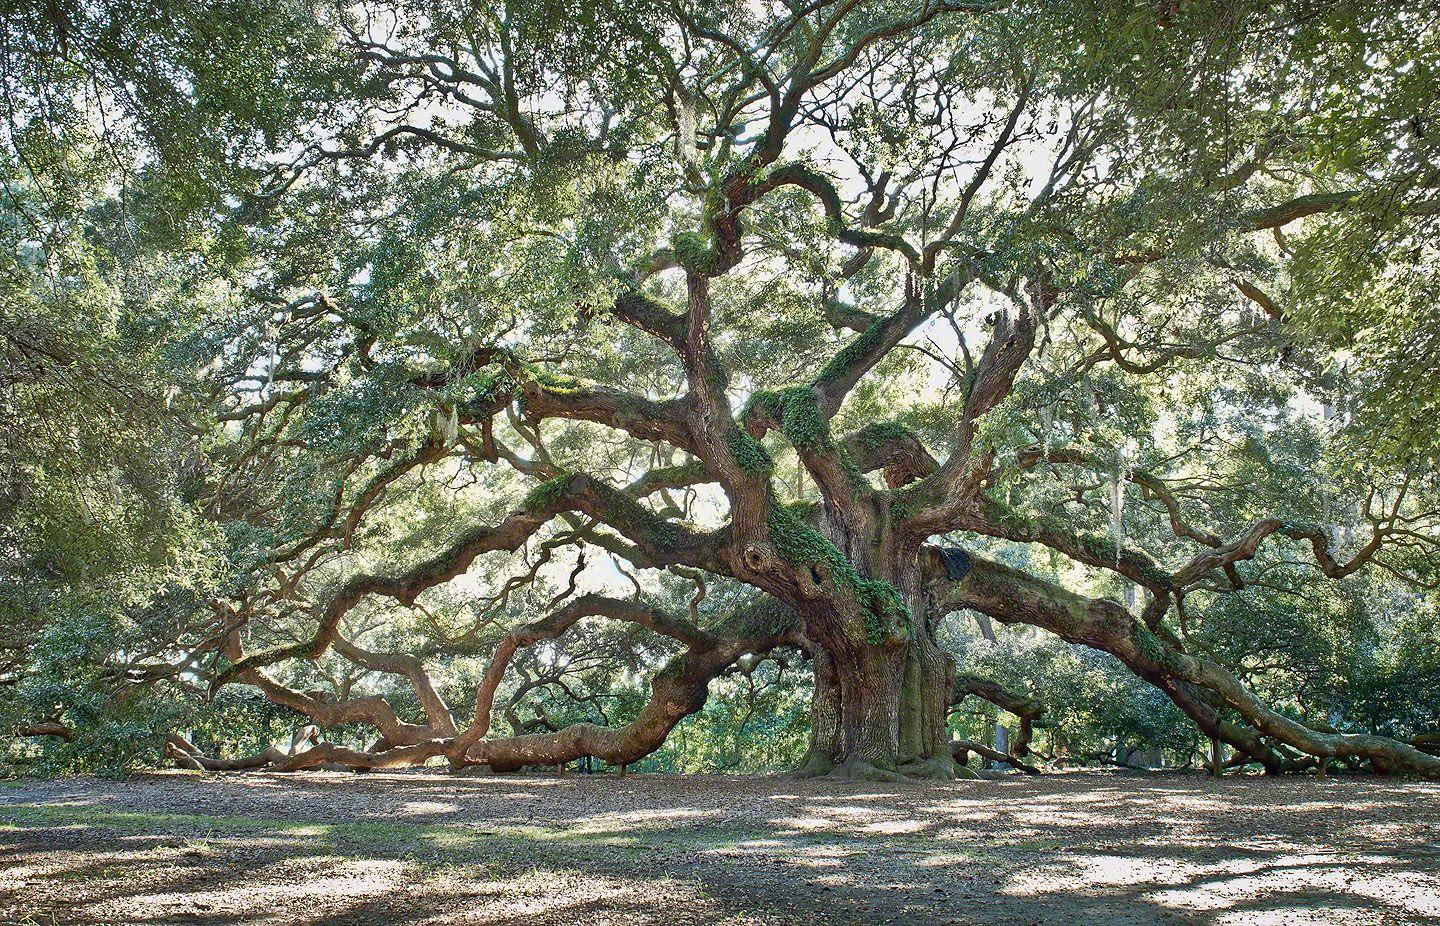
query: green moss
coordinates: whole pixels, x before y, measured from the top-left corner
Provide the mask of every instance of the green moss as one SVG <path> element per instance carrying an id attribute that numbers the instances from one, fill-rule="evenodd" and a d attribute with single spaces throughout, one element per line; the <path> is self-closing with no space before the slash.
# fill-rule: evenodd
<path id="1" fill-rule="evenodd" d="M 674 466 L 657 468 L 645 474 L 644 480 L 647 485 L 670 487 L 687 485 L 707 478 L 709 472 L 704 462 L 697 460 Z"/>
<path id="2" fill-rule="evenodd" d="M 1148 585 L 1169 589 L 1173 584 L 1173 577 L 1146 557 L 1135 563 L 1141 579 Z"/>
<path id="3" fill-rule="evenodd" d="M 606 522 L 627 537 L 645 537 L 658 546 L 673 548 L 679 543 L 680 533 L 677 526 L 638 502 L 632 497 L 601 482 L 590 481 L 589 477 L 566 473 L 540 484 L 529 492 L 522 503 L 525 511 L 537 515 L 549 512 L 569 494 L 577 479 L 586 480 L 595 494 L 599 495 L 599 502 L 607 511 Z"/>
<path id="4" fill-rule="evenodd" d="M 827 449 L 833 446 L 827 422 L 820 409 L 816 390 L 811 386 L 790 387 L 779 393 L 780 416 L 782 431 L 794 447 L 801 451 Z"/>
<path id="5" fill-rule="evenodd" d="M 775 467 L 773 459 L 762 443 L 755 439 L 738 427 L 733 427 L 727 435 L 727 443 L 732 455 L 742 470 L 751 474 L 769 476 Z"/>
<path id="6" fill-rule="evenodd" d="M 771 419 L 778 420 L 781 415 L 779 394 L 773 391 L 765 390 L 758 390 L 751 394 L 740 412 L 740 421 L 748 421 L 756 415 L 762 415 Z"/>
<path id="7" fill-rule="evenodd" d="M 837 447 L 832 438 L 828 422 L 820 409 L 818 392 L 811 386 L 795 386 L 776 391 L 758 391 L 751 396 L 741 413 L 741 420 L 748 420 L 757 415 L 762 416 L 777 424 L 792 446 L 800 453 L 838 450 L 839 463 L 846 471 L 853 486 L 858 489 L 868 488 L 868 484 L 856 461 L 846 450 Z"/>
<path id="8" fill-rule="evenodd" d="M 918 440 L 914 432 L 897 422 L 889 421 L 870 424 L 860 430 L 855 437 L 862 448 L 872 451 L 876 450 L 888 442 L 899 440 L 914 439 Z"/>
<path id="9" fill-rule="evenodd" d="M 845 471 L 852 487 L 858 490 L 868 490 L 870 486 L 863 472 L 852 454 L 844 446 L 837 449 L 837 457 L 841 466 Z"/>
<path id="10" fill-rule="evenodd" d="M 888 582 L 861 578 L 856 589 L 856 596 L 865 612 L 865 623 L 868 641 L 873 645 L 879 645 L 889 636 L 892 626 L 909 634 L 911 616 L 897 588 Z"/>
<path id="11" fill-rule="evenodd" d="M 898 590 L 890 582 L 863 578 L 844 555 L 818 531 L 807 524 L 790 508 L 777 504 L 772 501 L 771 512 L 768 521 L 771 543 L 782 558 L 796 565 L 821 567 L 836 586 L 850 590 L 863 613 L 868 641 L 874 645 L 882 643 L 890 634 L 891 626 L 909 632 L 911 616 Z"/>
<path id="12" fill-rule="evenodd" d="M 1114 562 L 1117 558 L 1117 548 L 1112 538 L 1099 534 L 1085 533 L 1077 536 L 1078 543 L 1087 553 L 1102 562 Z"/>
<path id="13" fill-rule="evenodd" d="M 771 543 L 782 558 L 794 564 L 822 564 L 837 584 L 855 585 L 859 578 L 853 567 L 840 551 L 818 531 L 803 521 L 791 508 L 779 504 L 773 498 L 768 523 Z"/>
<path id="14" fill-rule="evenodd" d="M 833 358 L 823 367 L 816 379 L 816 384 L 823 384 L 843 374 L 862 358 L 870 354 L 882 341 L 885 335 L 886 319 L 879 319 L 867 327 L 865 331 L 855 337 Z"/>
<path id="15" fill-rule="evenodd" d="M 529 372 L 535 383 L 545 392 L 556 395 L 576 395 L 583 389 L 584 385 L 582 381 L 569 375 L 552 373 L 535 367 L 530 367 Z"/>
<path id="16" fill-rule="evenodd" d="M 569 491 L 569 485 L 573 474 L 563 473 L 561 475 L 541 483 L 532 489 L 525 497 L 522 503 L 523 509 L 532 514 L 538 514 L 547 511 L 559 502 Z"/>
<path id="17" fill-rule="evenodd" d="M 779 425 L 782 432 L 797 450 L 829 449 L 833 446 L 827 422 L 820 409 L 816 390 L 811 386 L 795 386 L 776 391 L 758 391 L 751 395 L 741 413 L 741 421 L 760 415 Z"/>
<path id="18" fill-rule="evenodd" d="M 609 514 L 610 524 L 627 537 L 647 537 L 657 546 L 667 549 L 673 549 L 678 546 L 680 535 L 676 525 L 647 508 L 633 501 L 626 499 L 613 507 Z"/>
<path id="19" fill-rule="evenodd" d="M 892 490 L 889 495 L 889 510 L 893 520 L 907 520 L 915 516 L 921 509 L 923 502 L 921 482 L 915 482 L 908 485 Z"/>
<path id="20" fill-rule="evenodd" d="M 1180 654 L 1171 649 L 1143 624 L 1136 623 L 1131 636 L 1138 650 L 1149 660 L 1161 665 L 1171 672 L 1178 672 L 1183 668 Z"/>
<path id="21" fill-rule="evenodd" d="M 1145 584 L 1162 588 L 1171 588 L 1173 577 L 1144 556 L 1118 549 L 1113 538 L 1107 535 L 1091 533 L 1083 533 L 1076 536 L 1079 546 L 1098 563 L 1117 564 L 1123 559 L 1128 566 L 1132 567 Z M 1057 523 L 1042 523 L 1042 527 L 1056 536 L 1064 536 L 1064 526 Z"/>
<path id="22" fill-rule="evenodd" d="M 710 228 L 715 218 L 724 210 L 725 200 L 722 194 L 723 184 L 710 185 L 706 190 L 701 201 L 701 219 L 703 227 Z"/>
<path id="23" fill-rule="evenodd" d="M 681 232 L 673 235 L 672 246 L 677 262 L 686 269 L 705 276 L 712 276 L 718 271 L 720 264 L 719 256 L 713 247 L 709 246 L 701 235 L 693 232 Z"/>

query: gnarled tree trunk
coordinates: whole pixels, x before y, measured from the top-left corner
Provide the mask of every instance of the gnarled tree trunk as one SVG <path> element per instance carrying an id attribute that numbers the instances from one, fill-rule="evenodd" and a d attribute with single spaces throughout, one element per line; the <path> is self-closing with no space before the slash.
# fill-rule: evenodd
<path id="1" fill-rule="evenodd" d="M 905 776 L 952 778 L 955 774 L 947 720 L 954 678 L 954 659 L 937 643 L 938 616 L 931 607 L 915 556 L 902 557 L 910 562 L 902 567 L 893 551 L 866 546 L 857 555 L 853 532 L 847 537 L 832 523 L 825 532 L 873 575 L 899 590 L 909 614 L 899 631 L 838 620 L 811 621 L 811 634 L 818 639 L 814 649 L 815 688 L 810 749 L 798 773 L 805 777 L 835 771 L 852 777 L 887 780 Z"/>

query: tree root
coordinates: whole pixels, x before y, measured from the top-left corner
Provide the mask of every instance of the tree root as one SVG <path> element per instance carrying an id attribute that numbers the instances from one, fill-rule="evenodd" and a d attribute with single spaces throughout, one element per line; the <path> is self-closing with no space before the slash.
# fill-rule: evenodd
<path id="1" fill-rule="evenodd" d="M 898 770 L 906 777 L 912 779 L 951 781 L 957 778 L 967 777 L 949 756 L 932 756 L 924 759 L 918 759 L 901 765 Z M 969 768 L 963 772 L 970 772 Z"/>
<path id="2" fill-rule="evenodd" d="M 790 773 L 790 777 L 801 780 L 823 777 L 831 774 L 835 768 L 833 761 L 824 753 L 810 752 L 799 766 Z"/>
<path id="3" fill-rule="evenodd" d="M 909 780 L 905 775 L 897 771 L 885 769 L 863 760 L 853 760 L 836 765 L 825 777 L 845 780 L 884 783 L 899 783 Z"/>

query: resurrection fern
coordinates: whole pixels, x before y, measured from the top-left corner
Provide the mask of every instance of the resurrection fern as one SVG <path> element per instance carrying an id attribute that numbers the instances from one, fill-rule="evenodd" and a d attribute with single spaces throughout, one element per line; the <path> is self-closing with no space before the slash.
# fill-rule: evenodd
<path id="1" fill-rule="evenodd" d="M 816 379 L 817 384 L 824 385 L 852 367 L 857 360 L 873 351 L 884 338 L 885 321 L 881 319 L 872 323 L 860 334 L 854 338 L 823 367 Z"/>
<path id="2" fill-rule="evenodd" d="M 905 520 L 913 516 L 920 510 L 922 483 L 917 482 L 891 490 L 889 494 L 889 509 L 891 517 L 895 520 Z"/>
<path id="3" fill-rule="evenodd" d="M 706 276 L 714 275 L 720 267 L 720 259 L 714 248 L 707 244 L 703 236 L 693 232 L 682 232 L 676 234 L 671 242 L 676 260 L 681 266 L 695 273 Z"/>
<path id="4" fill-rule="evenodd" d="M 908 428 L 894 421 L 887 421 L 873 423 L 862 428 L 856 436 L 857 441 L 864 449 L 873 451 L 878 449 L 886 443 L 895 440 L 912 439 L 916 437 L 915 433 Z"/>
<path id="5" fill-rule="evenodd" d="M 582 381 L 572 376 L 550 372 L 533 366 L 528 366 L 527 371 L 538 386 L 544 391 L 551 394 L 565 396 L 577 394 L 583 387 Z"/>
<path id="6" fill-rule="evenodd" d="M 568 493 L 572 475 L 568 473 L 563 473 L 536 486 L 525 496 L 522 505 L 523 509 L 532 514 L 538 514 L 548 510 L 557 503 Z"/>
<path id="7" fill-rule="evenodd" d="M 727 436 L 727 443 L 732 455 L 741 469 L 754 475 L 768 476 L 774 471 L 774 461 L 769 452 L 760 441 L 753 438 L 739 427 L 732 427 Z"/>
<path id="8" fill-rule="evenodd" d="M 868 641 L 873 645 L 880 645 L 889 635 L 888 628 L 895 626 L 910 632 L 911 615 L 898 590 L 890 582 L 863 578 L 839 549 L 818 531 L 807 524 L 791 508 L 779 504 L 773 498 L 768 523 L 772 544 L 781 557 L 796 565 L 823 568 L 825 575 L 836 585 L 850 590 L 863 614 Z"/>
<path id="9" fill-rule="evenodd" d="M 819 407 L 817 394 L 813 387 L 802 386 L 784 389 L 779 395 L 782 431 L 794 447 L 800 451 L 832 448 L 832 443 L 828 424 Z"/>
<path id="10" fill-rule="evenodd" d="M 746 420 L 757 414 L 762 414 L 778 423 L 781 431 L 796 450 L 804 451 L 834 448 L 827 422 L 819 407 L 817 391 L 811 386 L 795 386 L 776 391 L 756 391 L 741 412 L 741 419 Z"/>
<path id="11" fill-rule="evenodd" d="M 1160 664 L 1170 671 L 1180 671 L 1183 667 L 1180 655 L 1166 645 L 1151 631 L 1141 624 L 1136 624 L 1132 634 L 1133 639 L 1138 650 L 1146 657 L 1152 661 Z"/>

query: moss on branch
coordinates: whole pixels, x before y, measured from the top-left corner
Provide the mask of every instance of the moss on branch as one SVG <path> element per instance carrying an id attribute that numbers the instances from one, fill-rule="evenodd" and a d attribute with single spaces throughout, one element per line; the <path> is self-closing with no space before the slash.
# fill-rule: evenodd
<path id="1" fill-rule="evenodd" d="M 823 388 L 846 374 L 858 363 L 873 354 L 885 339 L 888 319 L 877 319 L 842 348 L 821 370 L 815 380 L 816 385 Z"/>
<path id="2" fill-rule="evenodd" d="M 560 502 L 570 491 L 570 485 L 573 475 L 567 472 L 545 481 L 536 486 L 528 492 L 522 503 L 522 509 L 531 514 L 539 514 L 547 511 Z"/>
<path id="3" fill-rule="evenodd" d="M 728 448 L 737 465 L 744 471 L 753 475 L 768 476 L 774 471 L 774 460 L 763 444 L 738 427 L 732 427 L 727 435 Z"/>
<path id="4" fill-rule="evenodd" d="M 778 426 L 789 442 L 800 452 L 834 448 L 827 421 L 819 406 L 819 396 L 813 386 L 791 386 L 777 391 L 758 391 L 751 396 L 741 413 L 741 421 L 752 421 L 758 416 L 762 416 Z"/>
<path id="5" fill-rule="evenodd" d="M 533 380 L 541 390 L 552 395 L 571 396 L 579 394 L 584 390 L 585 384 L 578 378 L 564 374 L 557 374 L 532 367 L 528 370 Z"/>
<path id="6" fill-rule="evenodd" d="M 877 451 L 888 443 L 896 441 L 919 440 L 918 436 L 911 430 L 895 421 L 886 421 L 869 424 L 856 433 L 855 439 L 864 450 L 871 451 Z"/>
<path id="7" fill-rule="evenodd" d="M 891 490 L 888 497 L 889 501 L 889 510 L 892 520 L 903 521 L 911 519 L 922 510 L 924 506 L 922 494 L 927 487 L 921 482 L 915 482 L 904 486 Z"/>
<path id="8" fill-rule="evenodd" d="M 694 232 L 680 232 L 673 235 L 672 248 L 677 263 L 685 269 L 702 276 L 715 276 L 720 270 L 722 265 L 721 256 L 715 248 L 708 244 L 704 236 Z"/>
<path id="9" fill-rule="evenodd" d="M 840 550 L 817 530 L 806 523 L 790 508 L 772 500 L 768 524 L 771 543 L 782 558 L 795 565 L 819 569 L 835 586 L 852 594 L 862 614 L 868 642 L 878 646 L 897 631 L 906 635 L 910 634 L 912 616 L 897 588 L 889 582 L 862 577 Z"/>
<path id="10" fill-rule="evenodd" d="M 1181 655 L 1168 646 L 1155 634 L 1142 624 L 1136 622 L 1131 629 L 1131 636 L 1138 651 L 1148 660 L 1161 666 L 1168 672 L 1183 675 L 1184 667 Z"/>

